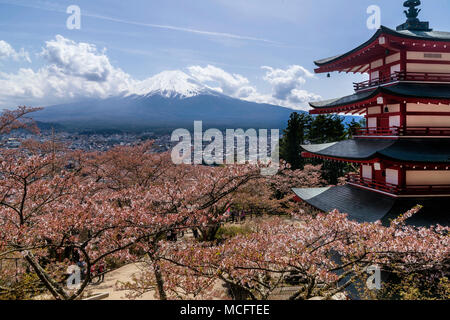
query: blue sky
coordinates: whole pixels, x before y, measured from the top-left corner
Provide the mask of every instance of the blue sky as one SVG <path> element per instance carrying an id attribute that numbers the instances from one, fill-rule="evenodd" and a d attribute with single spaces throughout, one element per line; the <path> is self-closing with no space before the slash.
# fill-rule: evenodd
<path id="1" fill-rule="evenodd" d="M 0 53 L 0 91 L 0 107 L 11 107 L 11 104 L 30 103 L 48 104 L 83 95 L 110 94 L 167 70 L 197 71 L 197 75 L 215 81 L 215 87 L 229 86 L 222 91 L 237 96 L 236 86 L 245 86 L 254 91 L 255 100 L 271 102 L 277 94 L 280 105 L 286 96 L 280 93 L 280 81 L 295 91 L 296 99 L 286 100 L 285 106 L 305 109 L 307 99 L 330 98 L 352 93 L 352 81 L 358 80 L 359 76 L 333 74 L 330 80 L 323 75 L 311 76 L 314 67 L 313 60 L 345 52 L 367 40 L 376 31 L 366 28 L 367 7 L 374 4 L 381 7 L 383 25 L 394 28 L 405 20 L 403 13 L 403 0 L 345 0 L 341 1 L 321 0 L 130 0 L 126 1 L 110 0 L 0 0 L 0 40 L 3 45 L 3 58 Z M 450 31 L 450 0 L 423 0 L 420 18 L 429 22 L 435 30 Z M 128 79 L 126 85 L 110 82 L 92 85 L 85 76 L 91 67 L 117 80 L 120 76 Z M 81 9 L 81 30 L 66 29 L 66 7 L 77 4 Z M 63 55 L 69 50 L 75 50 L 68 60 Z M 86 49 L 81 43 L 96 45 Z M 81 58 L 74 62 L 75 55 Z M 53 72 L 58 67 L 57 77 Z M 68 75 L 71 79 L 61 79 Z M 73 69 L 78 65 L 80 70 Z"/>

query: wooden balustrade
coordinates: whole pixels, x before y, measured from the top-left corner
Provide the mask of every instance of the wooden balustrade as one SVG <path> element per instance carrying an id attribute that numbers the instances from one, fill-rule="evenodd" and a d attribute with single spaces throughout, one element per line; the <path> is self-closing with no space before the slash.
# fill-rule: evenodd
<path id="1" fill-rule="evenodd" d="M 382 128 L 370 127 L 368 128 L 355 128 L 353 132 L 353 136 L 450 136 L 450 127 L 405 127 L 407 128 L 399 127 L 394 127 Z"/>
<path id="2" fill-rule="evenodd" d="M 350 183 L 369 188 L 397 195 L 435 195 L 450 194 L 450 185 L 415 185 L 401 186 L 366 178 L 361 177 L 359 174 L 347 174 L 347 181 Z"/>
<path id="3" fill-rule="evenodd" d="M 380 78 L 376 78 L 358 83 L 354 83 L 354 87 L 355 91 L 358 91 L 370 88 L 389 83 L 393 82 L 402 81 L 427 82 L 450 82 L 450 73 L 430 73 L 408 72 L 402 71 L 400 72 L 395 72 L 385 77 Z"/>
<path id="4" fill-rule="evenodd" d="M 364 178 L 357 174 L 350 174 L 347 176 L 348 182 L 366 187 L 394 194 L 398 194 L 400 190 L 398 185 L 380 182 L 372 179 Z"/>

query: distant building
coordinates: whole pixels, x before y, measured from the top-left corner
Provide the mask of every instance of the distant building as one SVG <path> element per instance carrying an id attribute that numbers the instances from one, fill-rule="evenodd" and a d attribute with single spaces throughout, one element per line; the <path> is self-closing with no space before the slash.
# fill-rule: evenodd
<path id="1" fill-rule="evenodd" d="M 14 149 L 19 148 L 21 144 L 21 140 L 16 138 L 8 138 L 5 144 L 5 147 L 9 149 Z"/>

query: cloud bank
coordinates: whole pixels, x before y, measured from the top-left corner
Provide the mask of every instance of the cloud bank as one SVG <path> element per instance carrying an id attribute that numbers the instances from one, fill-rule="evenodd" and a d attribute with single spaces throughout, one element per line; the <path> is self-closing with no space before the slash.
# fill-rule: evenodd
<path id="1" fill-rule="evenodd" d="M 73 41 L 58 35 L 53 39 L 48 41 L 37 56 L 45 61 L 43 66 L 36 70 L 29 68 L 20 68 L 16 73 L 8 73 L 0 72 L 0 107 L 13 107 L 17 105 L 48 105 L 62 103 L 81 98 L 104 98 L 110 96 L 122 94 L 144 94 L 159 88 L 174 89 L 181 87 L 190 92 L 198 91 L 204 88 L 216 91 L 235 98 L 261 103 L 268 103 L 295 109 L 307 109 L 307 101 L 321 99 L 318 95 L 307 91 L 302 88 L 308 80 L 314 77 L 310 71 L 298 65 L 290 66 L 286 69 L 279 69 L 267 66 L 262 67 L 264 74 L 261 79 L 271 86 L 273 92 L 267 93 L 261 93 L 244 75 L 231 73 L 212 65 L 202 66 L 197 65 L 189 66 L 184 70 L 165 72 L 163 76 L 156 75 L 143 80 L 134 79 L 131 75 L 111 63 L 105 49 L 100 50 L 93 44 Z M 28 53 L 22 50 L 18 52 L 4 41 L 0 41 L 0 59 L 25 60 L 31 62 Z"/>
<path id="2" fill-rule="evenodd" d="M 18 61 L 23 60 L 28 62 L 31 63 L 31 60 L 28 53 L 23 48 L 18 51 L 17 51 L 8 43 L 2 40 L 0 40 L 0 60 L 4 60 L 11 59 L 15 61 Z"/>

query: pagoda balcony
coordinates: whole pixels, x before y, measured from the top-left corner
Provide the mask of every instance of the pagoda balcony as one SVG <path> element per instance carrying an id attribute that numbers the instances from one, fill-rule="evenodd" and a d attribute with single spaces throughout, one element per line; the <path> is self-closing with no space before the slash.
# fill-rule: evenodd
<path id="1" fill-rule="evenodd" d="M 450 74 L 440 73 L 431 73 L 409 72 L 402 71 L 400 72 L 395 72 L 388 76 L 381 78 L 377 78 L 358 83 L 354 83 L 354 87 L 355 91 L 359 91 L 368 89 L 387 84 L 401 81 L 420 82 L 429 82 L 446 83 L 450 83 Z"/>
<path id="2" fill-rule="evenodd" d="M 442 137 L 446 136 L 450 136 L 450 127 L 409 127 L 405 128 L 401 127 L 389 127 L 387 128 L 368 127 L 364 128 L 356 128 L 352 131 L 354 136 L 417 136 L 419 137 L 436 136 Z"/>
<path id="3" fill-rule="evenodd" d="M 358 174 L 347 174 L 347 182 L 352 185 L 390 194 L 395 196 L 402 195 L 446 195 L 450 194 L 450 185 L 415 185 L 401 186 L 362 177 Z"/>

